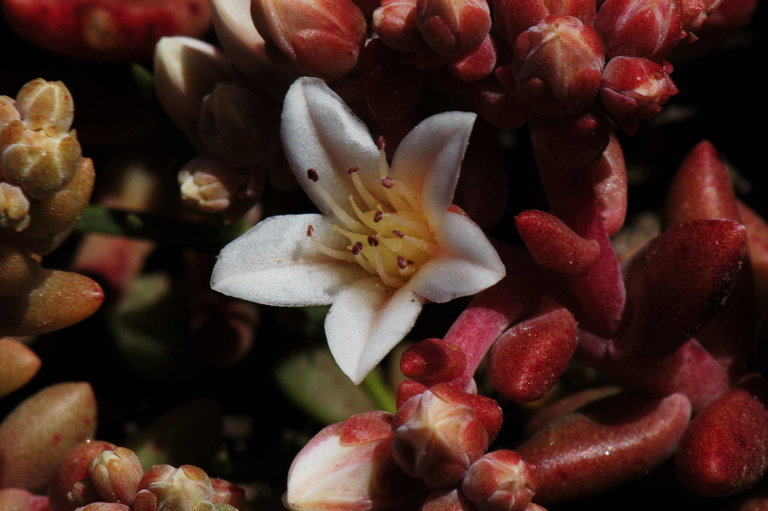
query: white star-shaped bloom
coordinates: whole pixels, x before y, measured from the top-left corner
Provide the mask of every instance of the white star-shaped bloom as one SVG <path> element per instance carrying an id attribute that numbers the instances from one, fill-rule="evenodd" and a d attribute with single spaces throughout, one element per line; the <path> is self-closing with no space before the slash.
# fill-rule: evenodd
<path id="1" fill-rule="evenodd" d="M 426 300 L 440 303 L 479 292 L 499 281 L 506 272 L 501 260 L 482 230 L 451 204 L 465 151 L 476 115 L 468 112 L 445 112 L 425 119 L 404 138 L 394 154 L 391 167 L 362 122 L 321 79 L 303 77 L 294 82 L 286 95 L 282 118 L 282 138 L 286 156 L 300 185 L 322 213 L 268 217 L 222 249 L 213 272 L 211 284 L 216 291 L 262 304 L 278 306 L 332 305 L 325 321 L 325 333 L 335 361 L 354 383 L 359 383 L 412 328 Z"/>

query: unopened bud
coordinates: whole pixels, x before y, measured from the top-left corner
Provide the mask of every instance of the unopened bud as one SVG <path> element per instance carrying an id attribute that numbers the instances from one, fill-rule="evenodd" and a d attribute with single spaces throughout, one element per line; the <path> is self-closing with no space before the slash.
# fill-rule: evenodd
<path id="1" fill-rule="evenodd" d="M 597 94 L 604 63 L 603 46 L 597 33 L 577 18 L 568 16 L 546 17 L 542 22 L 523 33 L 517 40 L 514 53 L 513 67 L 518 96 L 522 103 L 539 113 L 547 115 L 575 114 L 587 110 L 592 104 Z"/>
<path id="2" fill-rule="evenodd" d="M 74 117 L 74 103 L 70 92 L 62 82 L 48 82 L 40 77 L 25 84 L 19 92 L 16 99 L 16 107 L 21 114 L 25 127 L 32 130 L 42 130 L 51 135 L 67 132 L 70 128 Z"/>
<path id="3" fill-rule="evenodd" d="M 211 480 L 214 494 L 213 493 L 212 502 L 218 504 L 226 504 L 236 509 L 241 509 L 245 507 L 246 501 L 244 489 L 233 484 L 225 480 L 217 478 L 212 478 Z"/>
<path id="4" fill-rule="evenodd" d="M 473 463 L 465 475 L 462 484 L 462 490 L 467 497 L 474 502 L 481 511 L 524 511 L 530 502 L 535 490 L 532 481 L 532 475 L 523 458 L 512 450 L 498 450 L 486 454 Z"/>
<path id="5" fill-rule="evenodd" d="M 411 476 L 424 479 L 427 485 L 438 488 L 452 484 L 460 480 L 472 462 L 483 454 L 489 443 L 489 434 L 474 408 L 458 399 L 458 392 L 443 383 L 410 398 L 399 408 L 395 422 L 396 437 L 393 448 L 393 455 L 399 466 Z"/>
<path id="6" fill-rule="evenodd" d="M 252 15 L 257 29 L 266 40 L 277 46 L 293 67 L 303 73 L 329 80 L 334 80 L 343 76 L 355 66 L 366 33 L 366 22 L 359 8 L 350 0 L 260 0 L 252 3 Z"/>
<path id="7" fill-rule="evenodd" d="M 375 411 L 352 416 L 344 422 L 331 425 L 319 432 L 299 453 L 294 460 L 289 471 L 287 491 L 284 497 L 284 506 L 293 511 L 309 511 L 319 509 L 338 511 L 352 509 L 384 509 L 398 504 L 406 499 L 410 492 L 408 479 L 391 459 L 391 449 L 393 437 L 391 414 Z"/>
<path id="8" fill-rule="evenodd" d="M 661 61 L 666 58 L 684 36 L 679 9 L 679 0 L 606 0 L 601 6 L 596 18 L 595 27 L 602 37 L 606 47 L 606 54 L 609 58 L 621 56 L 641 57 L 656 61 Z"/>
<path id="9" fill-rule="evenodd" d="M 234 85 L 218 84 L 208 96 L 203 99 L 198 129 L 203 145 L 212 153 L 235 165 L 247 166 L 255 164 L 274 154 L 280 144 L 277 136 L 279 121 L 277 106 L 268 98 L 249 89 Z"/>
<path id="10" fill-rule="evenodd" d="M 210 501 L 213 495 L 213 490 L 211 481 L 205 472 L 196 466 L 186 465 L 176 468 L 169 465 L 155 465 L 146 472 L 142 478 L 139 487 L 152 493 L 157 500 L 157 510 L 170 509 L 177 511 L 195 511 L 195 506 L 202 501 Z"/>
<path id="11" fill-rule="evenodd" d="M 374 11 L 372 20 L 374 31 L 385 44 L 391 48 L 400 52 L 415 52 L 427 49 L 416 22 L 417 0 L 382 0 L 381 5 Z"/>
<path id="12" fill-rule="evenodd" d="M 492 0 L 494 25 L 498 28 L 506 41 L 513 47 L 518 36 L 527 29 L 537 24 L 546 17 L 555 15 L 572 16 L 577 18 L 586 24 L 592 25 L 595 17 L 595 0 Z"/>
<path id="13" fill-rule="evenodd" d="M 690 36 L 701 28 L 713 12 L 719 7 L 723 0 L 681 0 L 681 15 L 682 27 Z"/>
<path id="14" fill-rule="evenodd" d="M 469 52 L 481 43 L 489 33 L 491 25 L 490 11 L 486 0 L 417 0 L 417 24 L 425 41 L 433 50 L 441 55 L 452 57 Z"/>
<path id="15" fill-rule="evenodd" d="M 18 232 L 23 230 L 29 225 L 30 219 L 29 211 L 30 205 L 27 198 L 19 187 L 5 182 L 0 182 L 0 228 L 12 229 Z"/>
<path id="16" fill-rule="evenodd" d="M 0 133 L 2 133 L 4 126 L 11 122 L 21 120 L 21 117 L 15 105 L 15 101 L 11 98 L 7 96 L 0 96 Z M 2 137 L 0 137 L 0 144 L 2 144 Z"/>
<path id="17" fill-rule="evenodd" d="M 678 91 L 668 74 L 672 70 L 670 65 L 663 66 L 647 59 L 636 57 L 615 57 L 609 61 L 603 73 L 602 84 L 600 92 L 602 102 L 611 115 L 619 119 L 627 119 L 638 120 L 650 118 L 661 112 L 663 104 Z"/>
<path id="18" fill-rule="evenodd" d="M 89 467 L 89 473 L 91 482 L 103 501 L 124 503 L 130 505 L 133 501 L 143 474 L 143 470 L 137 457 L 133 451 L 122 447 L 118 447 L 113 450 L 104 451 L 94 458 Z"/>
<path id="19" fill-rule="evenodd" d="M 178 174 L 178 181 L 181 187 L 181 198 L 184 203 L 194 209 L 208 213 L 219 213 L 228 209 L 235 199 L 236 194 L 242 180 L 237 168 L 221 159 L 203 156 L 194 159 L 187 163 Z"/>

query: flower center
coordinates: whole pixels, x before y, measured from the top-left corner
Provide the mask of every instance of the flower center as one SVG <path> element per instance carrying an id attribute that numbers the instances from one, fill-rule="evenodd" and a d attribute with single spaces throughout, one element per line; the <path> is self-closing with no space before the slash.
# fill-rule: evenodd
<path id="1" fill-rule="evenodd" d="M 313 237 L 314 227 L 310 224 L 306 232 L 318 250 L 333 258 L 357 264 L 370 273 L 378 276 L 384 284 L 393 287 L 401 287 L 426 262 L 434 256 L 438 249 L 434 234 L 420 208 L 420 200 L 403 183 L 389 176 L 389 168 L 382 150 L 379 162 L 380 178 L 377 184 L 382 187 L 382 200 L 377 199 L 364 184 L 358 174 L 358 167 L 352 167 L 346 171 L 359 197 L 349 194 L 348 200 L 355 215 L 351 215 L 323 188 L 316 169 L 308 169 L 307 176 L 339 222 L 333 225 L 333 230 L 345 236 L 349 241 L 345 251 L 329 247 Z"/>

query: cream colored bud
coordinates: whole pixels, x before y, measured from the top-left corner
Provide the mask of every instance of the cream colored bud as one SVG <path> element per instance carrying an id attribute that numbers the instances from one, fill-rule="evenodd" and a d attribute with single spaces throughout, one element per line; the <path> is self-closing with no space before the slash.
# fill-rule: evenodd
<path id="1" fill-rule="evenodd" d="M 29 209 L 30 205 L 28 199 L 20 188 L 11 184 L 4 182 L 0 182 L 0 227 L 21 231 L 25 229 L 29 224 L 30 220 Z"/>
<path id="2" fill-rule="evenodd" d="M 73 131 L 61 137 L 49 137 L 44 132 L 26 130 L 23 135 L 22 139 L 5 147 L 0 156 L 0 169 L 5 180 L 21 187 L 27 195 L 35 199 L 43 199 L 51 196 L 65 186 L 77 171 L 81 156 L 81 148 Z"/>
<path id="3" fill-rule="evenodd" d="M 139 484 L 144 472 L 140 462 L 132 450 L 122 447 L 118 447 L 113 450 L 106 450 L 102 452 L 91 461 L 89 468 L 89 473 L 92 484 L 102 500 L 109 502 L 119 502 L 131 505 L 138 490 Z"/>
<path id="4" fill-rule="evenodd" d="M 140 483 L 140 487 L 152 493 L 156 498 L 158 509 L 166 509 L 176 511 L 197 511 L 196 507 L 198 503 L 211 500 L 213 496 L 213 490 L 211 480 L 203 470 L 195 466 L 186 465 L 176 468 L 169 465 L 155 465 L 146 472 Z"/>
<path id="5" fill-rule="evenodd" d="M 0 131 L 6 125 L 12 121 L 19 121 L 21 118 L 13 99 L 7 96 L 0 96 Z"/>
<path id="6" fill-rule="evenodd" d="M 70 92 L 62 82 L 49 82 L 38 77 L 24 85 L 17 95 L 16 107 L 23 119 L 25 127 L 32 130 L 42 130 L 51 135 L 62 134 L 70 129 L 74 115 L 74 103 Z"/>
<path id="7" fill-rule="evenodd" d="M 235 199 L 236 193 L 241 182 L 241 178 L 236 168 L 232 165 L 220 159 L 211 157 L 198 157 L 187 163 L 179 173 L 178 180 L 181 187 L 181 198 L 186 205 L 196 210 L 208 213 L 219 213 L 228 209 Z"/>

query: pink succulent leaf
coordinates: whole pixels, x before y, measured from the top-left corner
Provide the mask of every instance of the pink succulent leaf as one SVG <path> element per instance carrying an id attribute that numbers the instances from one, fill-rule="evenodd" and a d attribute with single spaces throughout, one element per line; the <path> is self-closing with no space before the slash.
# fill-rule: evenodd
<path id="1" fill-rule="evenodd" d="M 627 309 L 630 316 L 620 343 L 637 350 L 670 354 L 690 338 L 722 304 L 729 293 L 746 252 L 746 230 L 740 223 L 724 220 L 695 220 L 673 227 L 652 240 L 627 263 L 626 278 L 628 297 Z"/>
<path id="2" fill-rule="evenodd" d="M 589 165 L 588 169 L 591 179 L 596 201 L 607 235 L 612 236 L 616 234 L 624 224 L 627 206 L 627 172 L 621 145 L 615 133 L 611 133 L 608 144 L 600 158 Z"/>
<path id="3" fill-rule="evenodd" d="M 592 402 L 617 393 L 621 391 L 621 387 L 614 385 L 607 385 L 600 387 L 595 387 L 573 393 L 559 399 L 553 402 L 548 403 L 536 410 L 531 418 L 525 423 L 524 430 L 525 436 L 530 436 L 564 416 L 575 411 Z"/>
<path id="4" fill-rule="evenodd" d="M 488 368 L 492 384 L 505 397 L 515 402 L 529 402 L 543 397 L 552 387 L 565 370 L 575 352 L 577 344 L 577 323 L 568 310 L 551 300 L 546 300 L 538 314 L 532 318 L 518 323 L 501 335 L 491 350 Z"/>
<path id="5" fill-rule="evenodd" d="M 688 424 L 691 408 L 689 400 L 683 394 L 673 394 L 663 399 L 654 399 L 628 394 L 620 394 L 596 401 L 542 429 L 515 450 L 532 466 L 536 489 L 536 502 L 543 504 L 572 500 L 601 492 L 640 477 L 659 465 L 672 455 L 680 438 Z"/>

